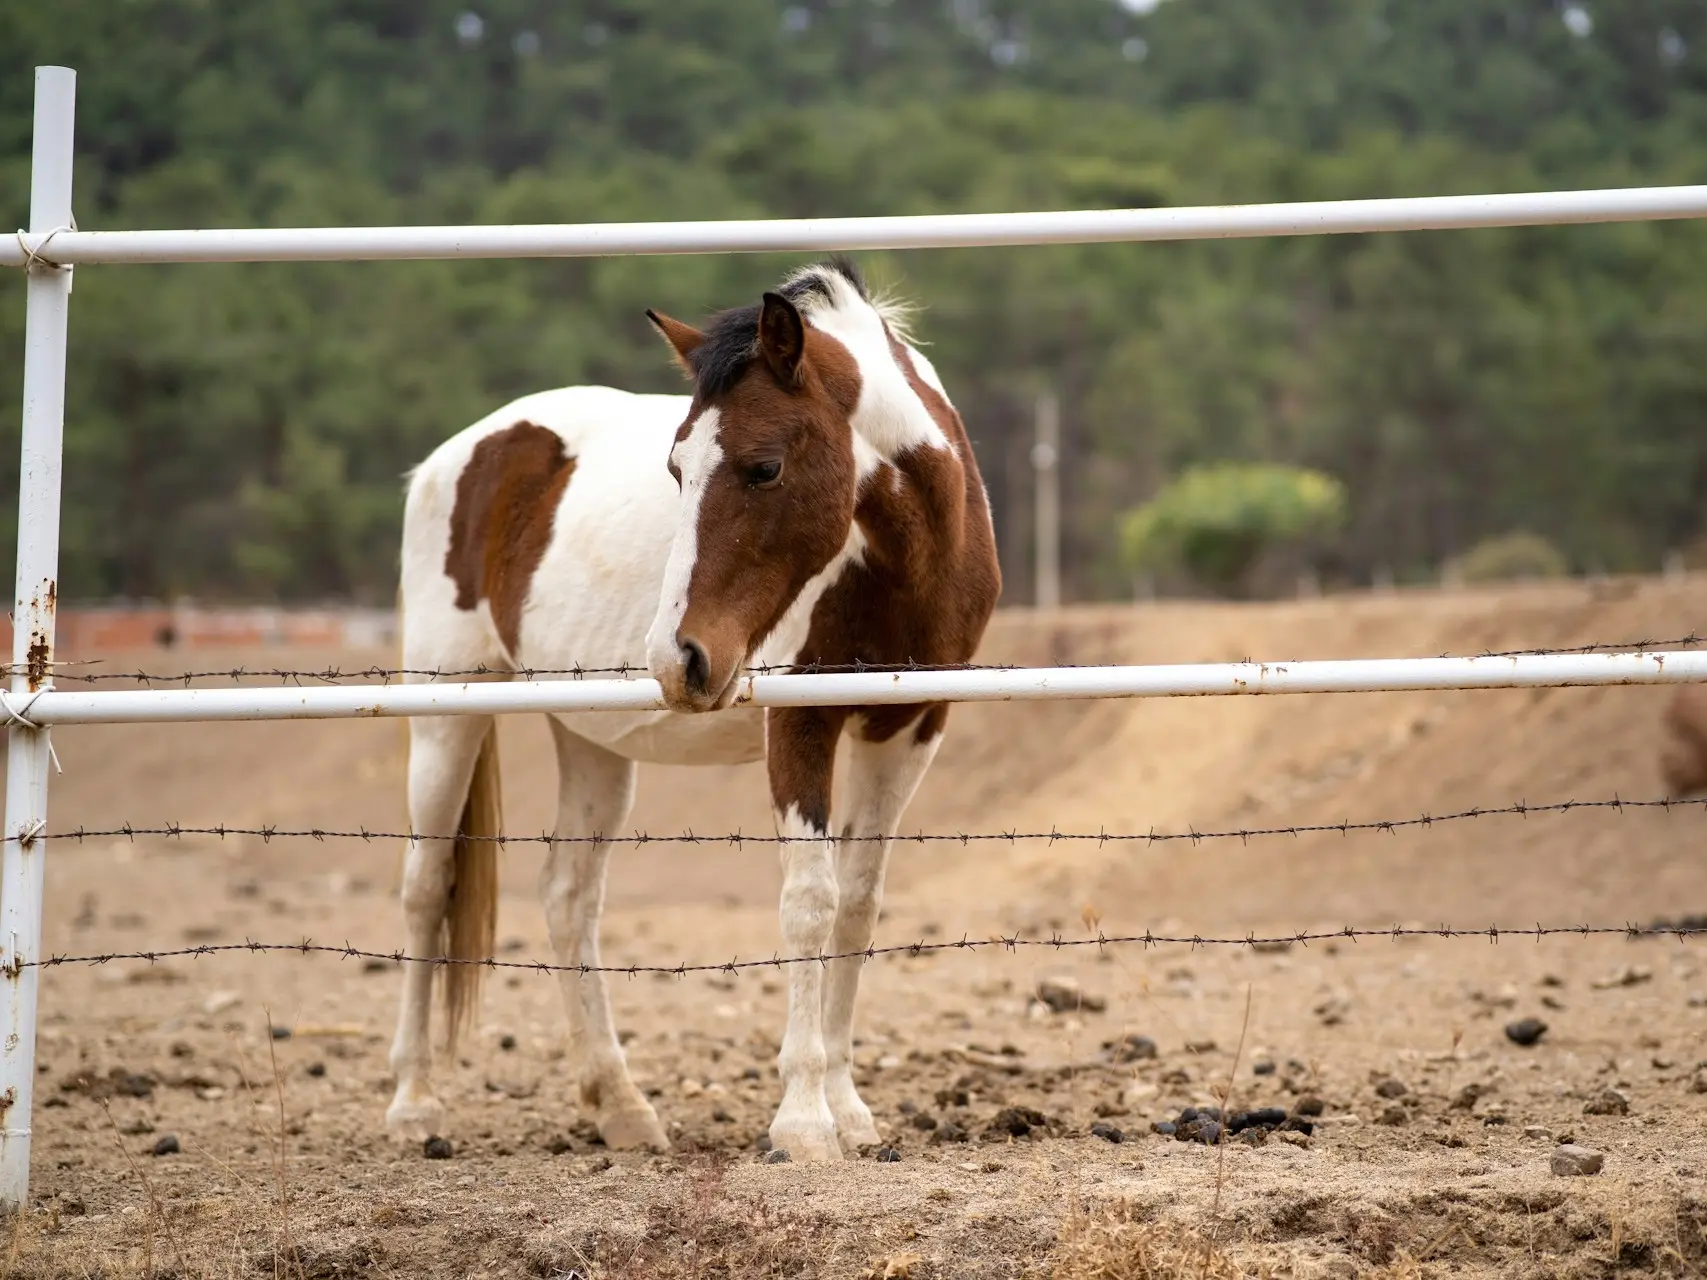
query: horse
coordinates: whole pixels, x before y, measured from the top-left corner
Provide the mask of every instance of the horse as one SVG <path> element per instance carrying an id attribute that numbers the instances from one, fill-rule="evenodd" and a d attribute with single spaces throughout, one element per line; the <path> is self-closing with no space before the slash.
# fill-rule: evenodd
<path id="1" fill-rule="evenodd" d="M 967 663 L 977 649 L 1002 588 L 988 501 L 966 430 L 932 365 L 909 338 L 904 307 L 871 293 L 854 264 L 840 258 L 801 268 L 755 303 L 719 313 L 702 329 L 651 310 L 646 313 L 691 383 L 691 395 L 640 394 L 585 385 L 527 395 L 474 423 L 436 448 L 408 478 L 398 596 L 404 666 L 414 671 L 489 669 L 498 680 L 524 671 L 645 665 L 667 709 L 549 715 L 559 768 L 558 817 L 539 886 L 561 981 L 578 1094 L 608 1148 L 668 1150 L 665 1128 L 629 1074 L 601 974 L 598 930 L 609 851 L 631 812 L 638 763 L 766 763 L 781 856 L 780 922 L 784 957 L 846 956 L 870 947 L 892 838 L 944 735 L 948 705 L 732 708 L 741 674 L 758 667 Z M 498 752 L 492 716 L 413 718 L 407 780 L 410 826 L 401 893 L 408 955 L 391 1061 L 397 1082 L 385 1125 L 401 1141 L 442 1134 L 446 1114 L 430 1083 L 432 984 L 440 968 L 449 1047 L 476 1010 L 480 965 L 492 952 L 497 908 Z M 787 1022 L 777 1061 L 783 1093 L 769 1130 L 772 1146 L 799 1161 L 832 1161 L 879 1136 L 851 1075 L 852 1022 L 863 956 L 788 965 Z M 847 775 L 832 814 L 832 768 L 841 737 L 848 737 Z"/>

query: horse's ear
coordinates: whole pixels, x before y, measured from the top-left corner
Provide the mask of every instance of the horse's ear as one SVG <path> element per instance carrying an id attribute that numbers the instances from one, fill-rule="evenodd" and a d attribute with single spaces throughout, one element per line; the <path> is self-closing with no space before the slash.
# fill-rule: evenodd
<path id="1" fill-rule="evenodd" d="M 704 340 L 703 333 L 689 325 L 648 308 L 646 316 L 671 346 L 678 364 L 691 379 L 694 375 L 691 357 Z"/>
<path id="2" fill-rule="evenodd" d="M 800 367 L 805 347 L 804 324 L 794 304 L 781 294 L 766 292 L 764 296 L 757 330 L 761 353 L 777 379 L 786 387 L 795 388 L 800 383 Z"/>

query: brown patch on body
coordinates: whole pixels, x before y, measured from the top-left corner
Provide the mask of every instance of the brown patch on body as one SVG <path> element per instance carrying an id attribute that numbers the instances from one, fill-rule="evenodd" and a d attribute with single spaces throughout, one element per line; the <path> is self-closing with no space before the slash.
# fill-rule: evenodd
<path id="1" fill-rule="evenodd" d="M 521 615 L 536 570 L 550 538 L 556 512 L 576 465 L 557 433 L 525 420 L 485 437 L 476 446 L 458 481 L 444 570 L 456 586 L 456 608 L 472 612 L 482 598 L 488 601 L 499 637 L 513 658 L 517 653 Z"/>
<path id="2" fill-rule="evenodd" d="M 771 711 L 767 717 L 767 765 L 773 805 L 779 814 L 785 814 L 792 808 L 816 832 L 827 834 L 830 826 L 831 786 L 836 745 L 849 714 L 848 708 L 791 708 Z"/>

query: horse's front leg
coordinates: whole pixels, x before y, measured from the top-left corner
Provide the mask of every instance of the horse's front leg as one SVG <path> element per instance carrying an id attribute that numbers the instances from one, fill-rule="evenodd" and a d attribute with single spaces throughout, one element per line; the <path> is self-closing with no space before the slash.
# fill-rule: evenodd
<path id="1" fill-rule="evenodd" d="M 897 730 L 882 722 L 861 723 L 851 733 L 845 824 L 838 856 L 838 904 L 830 947 L 830 953 L 844 956 L 870 947 L 880 907 L 889 847 L 903 813 L 939 747 L 947 707 L 928 708 L 921 718 Z M 852 1041 L 853 1019 L 863 959 L 856 957 L 831 961 L 825 991 L 826 1096 L 844 1148 L 880 1141 L 870 1110 L 857 1093 L 852 1076 Z M 872 732 L 888 733 L 882 740 L 872 740 Z"/>
<path id="2" fill-rule="evenodd" d="M 794 1161 L 823 1161 L 840 1159 L 835 1120 L 825 1094 L 826 1055 L 823 1000 L 824 966 L 811 958 L 824 955 L 837 915 L 837 885 L 829 818 L 834 752 L 845 714 L 832 709 L 804 708 L 770 710 L 766 720 L 767 759 L 778 834 L 782 836 L 780 922 L 786 957 L 807 960 L 789 966 L 787 1024 L 778 1060 L 785 1095 L 769 1130 L 773 1149 L 787 1151 Z"/>

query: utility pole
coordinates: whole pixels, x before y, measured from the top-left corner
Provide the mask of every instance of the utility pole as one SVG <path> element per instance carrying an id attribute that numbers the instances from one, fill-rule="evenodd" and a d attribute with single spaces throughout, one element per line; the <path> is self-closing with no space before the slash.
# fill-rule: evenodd
<path id="1" fill-rule="evenodd" d="M 1045 391 L 1037 398 L 1035 414 L 1035 440 L 1031 453 L 1035 484 L 1035 606 L 1039 609 L 1053 609 L 1060 605 L 1060 420 L 1058 400 L 1052 391 Z"/>

